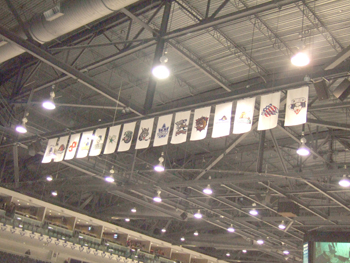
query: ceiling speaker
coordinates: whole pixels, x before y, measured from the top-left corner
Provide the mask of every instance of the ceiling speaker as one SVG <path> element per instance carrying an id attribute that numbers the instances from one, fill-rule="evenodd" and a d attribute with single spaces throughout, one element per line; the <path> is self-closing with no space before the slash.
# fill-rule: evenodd
<path id="1" fill-rule="evenodd" d="M 319 101 L 325 100 L 329 98 L 329 95 L 326 81 L 324 80 L 319 81 L 314 83 L 313 84 L 314 87 Z"/>
<path id="2" fill-rule="evenodd" d="M 343 101 L 347 98 L 350 93 L 350 81 L 348 79 L 344 79 L 333 92 L 334 96 L 338 98 L 339 100 Z"/>

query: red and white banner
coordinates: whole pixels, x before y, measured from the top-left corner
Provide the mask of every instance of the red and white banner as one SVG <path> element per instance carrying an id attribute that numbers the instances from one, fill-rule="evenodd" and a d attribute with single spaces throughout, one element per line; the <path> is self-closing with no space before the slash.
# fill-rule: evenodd
<path id="1" fill-rule="evenodd" d="M 195 110 L 194 115 L 193 123 L 192 127 L 190 140 L 192 141 L 201 140 L 205 138 L 206 137 L 209 124 L 211 107 L 207 107 L 198 109 Z"/>
<path id="2" fill-rule="evenodd" d="M 276 127 L 278 122 L 278 118 L 280 105 L 280 91 L 275 93 L 262 96 L 261 97 L 259 116 L 258 130 L 266 130 L 271 129 Z"/>
<path id="3" fill-rule="evenodd" d="M 232 102 L 228 102 L 230 103 L 227 103 L 216 105 L 213 125 L 212 138 L 216 138 L 225 136 L 229 135 L 230 131 L 231 124 L 232 104 Z"/>
<path id="4" fill-rule="evenodd" d="M 89 156 L 96 156 L 100 154 L 102 150 L 103 144 L 106 136 L 106 132 L 107 128 L 103 128 L 101 129 L 97 129 L 94 134 L 92 138 L 92 144 L 90 149 Z"/>
<path id="5" fill-rule="evenodd" d="M 121 126 L 122 125 L 117 125 L 115 126 L 109 127 L 109 130 L 103 154 L 110 154 L 115 152 L 118 142 Z"/>
<path id="6" fill-rule="evenodd" d="M 56 157 L 54 158 L 54 162 L 59 162 L 63 160 L 66 150 L 69 136 L 63 136 L 65 137 L 60 137 L 58 140 L 56 149 L 55 153 Z"/>
<path id="7" fill-rule="evenodd" d="M 93 131 L 87 131 L 82 134 L 80 142 L 78 148 L 79 146 L 76 158 L 83 158 L 87 156 L 89 152 L 92 140 L 93 135 Z"/>
<path id="8" fill-rule="evenodd" d="M 289 126 L 298 125 L 306 123 L 307 119 L 307 112 L 309 87 L 305 86 L 297 89 L 290 90 L 289 89 L 287 93 L 286 108 L 285 121 L 284 125 Z"/>
<path id="9" fill-rule="evenodd" d="M 136 124 L 136 122 L 134 122 L 130 123 L 124 124 L 123 128 L 123 132 L 122 132 L 118 148 L 118 152 L 122 152 L 127 151 L 129 150 L 134 136 L 134 132 Z"/>
<path id="10" fill-rule="evenodd" d="M 138 136 L 136 142 L 135 150 L 136 149 L 141 149 L 148 148 L 151 140 L 151 137 L 153 129 L 154 122 L 154 118 L 150 118 L 152 119 L 143 120 L 141 121 Z"/>
<path id="11" fill-rule="evenodd" d="M 255 99 L 257 98 L 253 97 L 255 98 L 250 98 L 244 99 L 237 101 L 237 103 L 234 122 L 233 134 L 240 134 L 245 133 L 250 131 L 252 126 L 254 111 L 255 103 Z"/>
<path id="12" fill-rule="evenodd" d="M 166 145 L 168 142 L 169 135 L 170 131 L 173 114 L 169 114 L 169 115 L 162 116 L 158 118 L 157 128 L 155 132 L 154 143 L 153 141 L 153 146 L 159 146 Z"/>
<path id="13" fill-rule="evenodd" d="M 190 118 L 191 111 L 187 111 L 183 112 L 180 112 L 176 113 L 174 121 L 173 134 L 172 132 L 171 144 L 179 144 L 185 142 L 186 142 L 187 139 L 188 129 Z"/>
<path id="14" fill-rule="evenodd" d="M 77 150 L 78 144 L 79 144 L 80 136 L 82 134 L 78 133 L 80 134 L 74 134 L 70 136 L 69 144 L 68 145 L 64 159 L 67 160 L 73 159 Z"/>
<path id="15" fill-rule="evenodd" d="M 54 159 L 56 157 L 55 152 L 56 143 L 58 138 L 52 138 L 54 139 L 49 139 L 48 142 L 47 148 L 46 148 L 44 156 L 42 160 L 42 163 L 50 163 L 52 159 Z"/>

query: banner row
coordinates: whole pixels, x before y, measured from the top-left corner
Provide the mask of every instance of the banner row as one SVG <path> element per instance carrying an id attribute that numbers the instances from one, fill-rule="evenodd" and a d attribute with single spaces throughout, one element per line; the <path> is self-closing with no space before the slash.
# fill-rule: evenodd
<path id="1" fill-rule="evenodd" d="M 123 152 L 129 150 L 135 134 L 136 121 L 127 124 L 114 126 L 85 132 L 57 138 L 49 139 L 42 163 L 49 163 L 52 159 L 56 162 L 89 156 L 95 156 L 100 155 L 103 149 L 103 154 L 110 154 L 116 151 Z M 191 111 L 177 112 L 173 121 L 173 114 L 164 115 L 158 118 L 157 127 L 153 136 L 153 147 L 167 145 L 172 123 L 173 125 L 172 134 L 170 144 L 179 144 L 187 141 L 188 128 L 190 123 Z M 309 87 L 305 86 L 294 90 L 289 90 L 287 94 L 285 120 L 284 126 L 291 126 L 306 123 Z M 258 130 L 268 130 L 276 127 L 278 122 L 279 109 L 280 105 L 280 92 L 270 94 L 261 96 L 259 116 Z M 233 126 L 233 134 L 242 134 L 250 131 L 252 126 L 256 97 L 239 100 L 237 102 Z M 229 102 L 216 105 L 212 132 L 212 138 L 216 138 L 230 135 L 232 107 L 233 102 Z M 211 110 L 211 106 L 194 110 L 193 120 L 190 137 L 190 141 L 202 140 L 206 137 L 209 124 Z M 137 135 L 135 149 L 143 149 L 149 147 L 153 130 L 155 118 L 151 118 L 141 121 Z"/>

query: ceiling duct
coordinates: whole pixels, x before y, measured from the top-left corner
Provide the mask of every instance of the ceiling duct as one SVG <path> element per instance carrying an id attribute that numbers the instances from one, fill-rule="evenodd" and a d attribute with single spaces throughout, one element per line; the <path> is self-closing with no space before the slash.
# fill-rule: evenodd
<path id="1" fill-rule="evenodd" d="M 86 0 L 82 1 L 76 0 L 68 0 L 60 2 L 59 9 L 60 16 L 55 15 L 53 19 L 47 20 L 47 12 L 34 17 L 29 21 L 27 22 L 28 30 L 33 39 L 41 43 L 45 43 L 85 25 L 123 8 L 137 2 L 137 0 Z M 0 47 L 0 63 L 2 63 L 25 52 L 25 51 L 11 43 L 7 43 Z M 25 33 L 19 28 L 12 31 L 24 39 L 26 39 Z"/>

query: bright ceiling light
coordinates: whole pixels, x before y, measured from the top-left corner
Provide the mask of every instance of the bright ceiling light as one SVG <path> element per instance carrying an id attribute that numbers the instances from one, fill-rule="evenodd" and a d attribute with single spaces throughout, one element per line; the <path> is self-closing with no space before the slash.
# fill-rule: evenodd
<path id="1" fill-rule="evenodd" d="M 186 240 L 184 239 L 186 238 L 182 237 L 179 239 L 183 242 Z"/>
<path id="2" fill-rule="evenodd" d="M 166 169 L 165 168 L 163 164 L 164 160 L 164 151 L 163 153 L 162 151 L 161 156 L 158 160 L 159 160 L 159 164 L 155 166 L 154 165 L 154 170 L 158 172 L 162 172 Z"/>
<path id="3" fill-rule="evenodd" d="M 197 219 L 201 219 L 202 217 L 202 213 L 201 215 L 200 210 L 198 210 L 197 213 L 194 214 L 194 217 Z"/>
<path id="4" fill-rule="evenodd" d="M 50 175 L 49 174 L 46 178 L 47 181 L 52 181 L 53 179 L 54 178 Z"/>
<path id="5" fill-rule="evenodd" d="M 209 195 L 211 195 L 213 192 L 210 186 L 210 184 L 208 184 L 206 188 L 203 189 L 203 193 Z"/>
<path id="6" fill-rule="evenodd" d="M 288 255 L 290 252 L 288 250 L 284 250 L 283 253 L 283 254 Z"/>
<path id="7" fill-rule="evenodd" d="M 343 187 L 349 187 L 350 185 L 350 181 L 345 174 L 344 174 L 342 179 L 339 181 L 339 185 Z"/>
<path id="8" fill-rule="evenodd" d="M 242 253 L 247 253 L 247 250 L 243 249 L 245 250 L 242 250 Z"/>
<path id="9" fill-rule="evenodd" d="M 249 213 L 249 214 L 253 216 L 257 216 L 258 215 L 258 211 L 254 208 L 250 210 Z M 255 207 L 256 205 L 256 203 L 253 203 L 252 206 Z"/>
<path id="10" fill-rule="evenodd" d="M 160 64 L 156 65 L 152 70 L 152 75 L 158 79 L 165 79 L 169 77 L 170 73 L 169 69 L 167 68 L 165 64 L 168 60 L 169 59 L 165 56 L 162 56 L 160 59 Z"/>
<path id="11" fill-rule="evenodd" d="M 195 231 L 194 234 L 194 236 L 198 236 L 199 235 L 198 231 Z"/>
<path id="12" fill-rule="evenodd" d="M 230 253 L 228 251 L 226 254 L 227 257 L 230 257 Z"/>
<path id="13" fill-rule="evenodd" d="M 106 176 L 105 179 L 106 182 L 112 183 L 116 180 L 112 177 L 114 176 Z"/>
<path id="14" fill-rule="evenodd" d="M 227 231 L 231 233 L 235 232 L 235 229 L 234 229 L 232 224 L 231 223 L 230 227 L 227 228 Z"/>
<path id="15" fill-rule="evenodd" d="M 165 233 L 166 231 L 165 227 L 164 229 L 163 227 L 161 230 L 162 233 Z"/>
<path id="16" fill-rule="evenodd" d="M 282 221 L 280 225 L 279 223 L 279 227 L 278 225 L 279 229 L 284 230 L 286 228 L 286 224 L 285 226 L 284 221 Z"/>
<path id="17" fill-rule="evenodd" d="M 130 222 L 130 218 L 125 218 L 125 222 Z"/>
<path id="18" fill-rule="evenodd" d="M 22 120 L 22 123 L 17 125 L 15 129 L 16 129 L 17 132 L 22 133 L 27 133 L 26 122 L 27 124 L 28 120 L 25 116 Z"/>
<path id="19" fill-rule="evenodd" d="M 52 110 L 56 108 L 54 101 L 55 94 L 54 91 L 51 91 L 50 93 L 50 97 L 49 99 L 44 101 L 42 104 L 43 108 L 47 109 L 48 110 Z M 54 89 L 54 85 L 53 84 L 52 89 Z"/>
<path id="20" fill-rule="evenodd" d="M 310 63 L 310 59 L 306 52 L 298 52 L 298 53 L 294 55 L 291 59 L 291 63 L 295 66 L 301 67 L 304 66 L 308 65 Z"/>
<path id="21" fill-rule="evenodd" d="M 260 239 L 259 238 L 256 242 L 258 243 L 256 244 L 263 245 L 264 244 L 264 240 Z"/>
<path id="22" fill-rule="evenodd" d="M 301 145 L 300 146 L 297 150 L 297 154 L 302 156 L 306 156 L 310 154 L 310 150 L 309 149 L 305 144 L 306 142 L 306 138 L 304 137 L 302 137 L 300 141 L 301 141 Z"/>
<path id="23" fill-rule="evenodd" d="M 52 191 L 51 194 L 53 196 L 57 196 L 58 195 L 57 191 Z"/>
<path id="24" fill-rule="evenodd" d="M 162 202 L 162 200 L 160 196 L 161 192 L 159 189 L 157 192 L 157 197 L 156 195 L 153 199 L 153 201 L 158 203 Z"/>
<path id="25" fill-rule="evenodd" d="M 136 213 L 137 211 L 135 207 L 131 209 L 132 214 L 133 213 Z"/>

